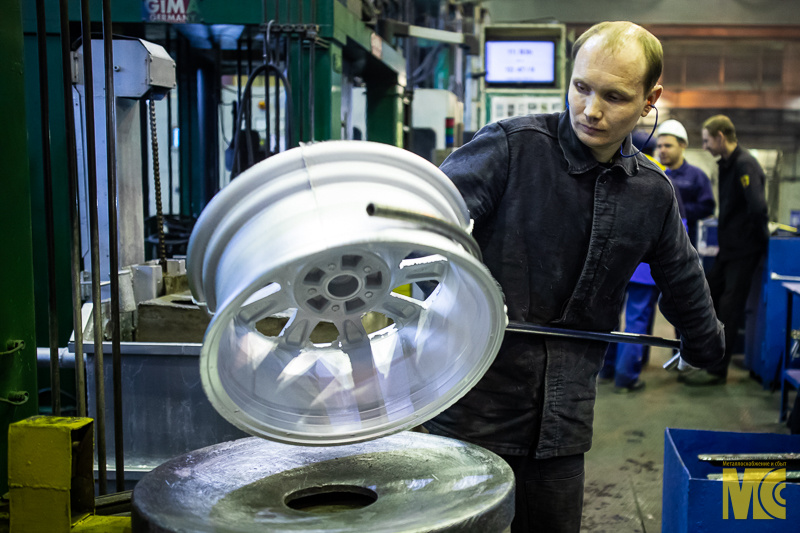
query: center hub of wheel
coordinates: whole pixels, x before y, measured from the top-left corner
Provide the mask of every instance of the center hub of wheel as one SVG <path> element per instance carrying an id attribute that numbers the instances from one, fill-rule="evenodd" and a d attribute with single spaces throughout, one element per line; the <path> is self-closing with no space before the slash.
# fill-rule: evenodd
<path id="1" fill-rule="evenodd" d="M 328 282 L 327 288 L 330 295 L 335 298 L 345 299 L 353 297 L 357 293 L 360 286 L 360 280 L 352 275 L 346 274 L 337 276 Z"/>
<path id="2" fill-rule="evenodd" d="M 312 258 L 298 276 L 294 291 L 296 300 L 303 309 L 319 316 L 364 314 L 369 311 L 380 298 L 390 290 L 390 268 L 378 255 L 362 250 L 348 250 L 330 253 Z"/>

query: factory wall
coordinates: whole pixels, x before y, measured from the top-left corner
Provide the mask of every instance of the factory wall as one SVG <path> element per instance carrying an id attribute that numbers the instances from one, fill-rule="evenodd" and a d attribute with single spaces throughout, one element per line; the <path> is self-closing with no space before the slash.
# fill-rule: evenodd
<path id="1" fill-rule="evenodd" d="M 490 13 L 493 22 L 545 22 L 551 20 L 568 24 L 594 22 L 605 20 L 628 20 L 642 24 L 662 24 L 775 25 L 800 24 L 800 10 L 791 8 L 794 3 L 781 0 L 641 0 L 625 2 L 586 0 L 539 0 L 531 1 L 509 0 L 488 0 L 483 5 Z"/>
<path id="2" fill-rule="evenodd" d="M 768 176 L 773 191 L 770 197 L 770 219 L 789 225 L 792 212 L 800 210 L 800 68 L 800 10 L 788 8 L 795 3 L 776 0 L 644 0 L 633 2 L 599 2 L 588 0 L 561 2 L 553 0 L 522 1 L 512 0 L 488 0 L 482 4 L 491 23 L 554 22 L 567 24 L 569 36 L 573 39 L 589 25 L 604 20 L 630 20 L 647 27 L 663 41 L 666 66 L 662 80 L 665 90 L 660 103 L 661 119 L 674 118 L 684 123 L 689 134 L 690 148 L 701 149 L 700 132 L 704 119 L 719 113 L 729 115 L 736 125 L 740 143 L 746 148 L 776 153 L 775 176 Z"/>

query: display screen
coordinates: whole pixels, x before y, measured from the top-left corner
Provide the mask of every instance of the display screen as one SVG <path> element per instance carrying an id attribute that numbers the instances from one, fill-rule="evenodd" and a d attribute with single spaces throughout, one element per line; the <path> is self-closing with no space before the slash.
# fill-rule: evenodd
<path id="1" fill-rule="evenodd" d="M 505 85 L 551 85 L 555 83 L 555 43 L 551 41 L 487 41 L 485 50 L 486 84 Z"/>

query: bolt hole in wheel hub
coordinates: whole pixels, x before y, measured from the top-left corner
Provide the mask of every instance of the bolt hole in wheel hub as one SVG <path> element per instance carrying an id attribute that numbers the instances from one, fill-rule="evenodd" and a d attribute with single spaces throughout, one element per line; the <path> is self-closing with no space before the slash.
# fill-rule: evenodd
<path id="1" fill-rule="evenodd" d="M 453 239 L 411 221 L 370 216 L 365 207 L 375 203 L 428 215 L 465 230 L 468 224 L 468 211 L 456 188 L 437 167 L 403 149 L 371 142 L 333 141 L 301 146 L 267 159 L 242 174 L 214 198 L 200 216 L 190 240 L 186 265 L 193 298 L 213 315 L 201 351 L 201 375 L 205 391 L 214 407 L 228 420 L 248 433 L 285 443 L 307 445 L 340 445 L 377 438 L 420 424 L 445 409 L 469 390 L 487 370 L 499 348 L 506 322 L 501 293 L 485 266 Z M 424 283 L 428 291 L 403 295 L 394 289 Z"/>

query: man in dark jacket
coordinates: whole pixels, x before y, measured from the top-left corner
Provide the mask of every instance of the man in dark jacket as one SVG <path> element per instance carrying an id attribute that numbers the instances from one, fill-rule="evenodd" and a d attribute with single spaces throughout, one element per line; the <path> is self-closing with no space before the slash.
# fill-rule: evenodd
<path id="1" fill-rule="evenodd" d="M 567 113 L 512 118 L 487 125 L 467 144 L 454 152 L 441 166 L 463 194 L 475 224 L 473 235 L 482 248 L 484 261 L 504 290 L 510 320 L 606 332 L 616 327 L 627 283 L 640 261 L 647 262 L 663 296 L 661 311 L 680 331 L 683 357 L 692 365 L 704 367 L 722 358 L 724 337 L 716 317 L 700 263 L 683 226 L 672 186 L 661 170 L 632 148 L 629 136 L 640 117 L 647 116 L 661 94 L 662 49 L 657 39 L 643 28 L 625 21 L 596 24 L 575 42 Z M 493 365 L 480 382 L 457 403 L 424 425 L 430 432 L 469 441 L 498 453 L 515 469 L 517 502 L 512 531 L 579 532 L 583 498 L 584 453 L 590 449 L 597 375 L 608 343 L 508 333 Z"/>
<path id="2" fill-rule="evenodd" d="M 715 115 L 704 122 L 702 132 L 703 148 L 719 158 L 719 213 L 718 230 L 719 252 L 707 277 L 717 314 L 725 326 L 726 345 L 725 356 L 719 363 L 702 370 L 680 376 L 681 380 L 692 386 L 718 385 L 726 382 L 728 369 L 755 270 L 766 252 L 769 237 L 764 173 L 759 163 L 747 150 L 738 145 L 735 128 L 731 120 L 725 115 Z"/>

